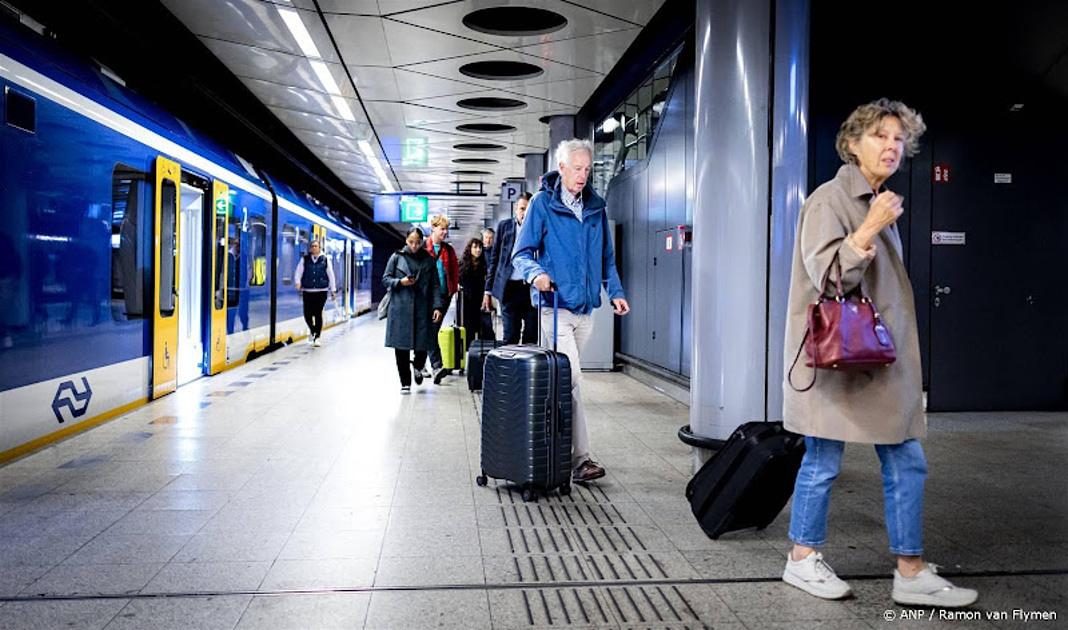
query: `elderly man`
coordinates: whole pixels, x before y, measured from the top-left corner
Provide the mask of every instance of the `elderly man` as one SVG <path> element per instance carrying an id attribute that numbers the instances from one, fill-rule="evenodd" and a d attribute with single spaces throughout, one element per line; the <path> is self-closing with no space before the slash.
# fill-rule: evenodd
<path id="1" fill-rule="evenodd" d="M 493 228 L 487 227 L 481 230 L 481 235 L 484 251 L 489 252 L 493 247 L 495 240 L 495 232 Z"/>
<path id="2" fill-rule="evenodd" d="M 547 292 L 554 283 L 557 289 L 543 298 L 556 300 L 560 310 L 558 342 L 560 351 L 568 356 L 572 369 L 573 426 L 572 479 L 577 482 L 590 481 L 605 476 L 605 469 L 591 459 L 588 433 L 580 393 L 581 373 L 580 352 L 593 329 L 592 311 L 601 305 L 600 288 L 605 285 L 616 314 L 622 316 L 630 311 L 615 265 L 613 247 L 604 201 L 589 184 L 592 160 L 592 146 L 589 141 L 572 139 L 561 142 L 554 152 L 558 170 L 545 173 L 539 192 L 532 200 L 514 248 L 512 263 L 532 286 L 531 293 L 532 303 L 538 304 L 538 291 Z M 540 314 L 544 343 L 550 345 L 554 314 L 550 303 Z"/>

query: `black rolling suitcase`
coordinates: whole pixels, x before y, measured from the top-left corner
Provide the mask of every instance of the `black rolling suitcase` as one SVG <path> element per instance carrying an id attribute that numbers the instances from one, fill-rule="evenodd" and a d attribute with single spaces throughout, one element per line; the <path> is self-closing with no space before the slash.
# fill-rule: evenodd
<path id="1" fill-rule="evenodd" d="M 767 527 L 782 510 L 792 494 L 796 478 L 805 450 L 803 437 L 785 430 L 781 422 L 750 422 L 738 427 L 719 451 L 705 463 L 687 485 L 686 494 L 694 514 L 705 534 L 714 539 L 727 532 L 753 527 L 760 529 Z"/>
<path id="2" fill-rule="evenodd" d="M 476 479 L 477 485 L 486 486 L 488 476 L 506 480 L 521 486 L 523 501 L 536 500 L 537 494 L 558 488 L 562 495 L 570 494 L 572 433 L 571 367 L 567 356 L 556 351 L 557 306 L 554 295 L 554 349 L 550 350 L 532 345 L 507 345 L 492 350 L 485 358 L 481 424 L 481 474 Z"/>
<path id="3" fill-rule="evenodd" d="M 482 390 L 483 380 L 483 368 L 486 356 L 489 352 L 498 347 L 504 345 L 502 341 L 482 339 L 478 339 L 471 342 L 467 352 L 466 366 L 465 366 L 468 385 L 470 391 Z"/>

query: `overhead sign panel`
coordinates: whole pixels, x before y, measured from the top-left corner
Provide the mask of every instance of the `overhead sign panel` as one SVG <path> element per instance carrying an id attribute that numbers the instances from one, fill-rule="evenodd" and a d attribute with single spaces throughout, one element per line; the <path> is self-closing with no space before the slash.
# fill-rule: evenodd
<path id="1" fill-rule="evenodd" d="M 427 222 L 429 211 L 429 201 L 427 196 L 400 196 L 400 222 L 419 223 Z"/>

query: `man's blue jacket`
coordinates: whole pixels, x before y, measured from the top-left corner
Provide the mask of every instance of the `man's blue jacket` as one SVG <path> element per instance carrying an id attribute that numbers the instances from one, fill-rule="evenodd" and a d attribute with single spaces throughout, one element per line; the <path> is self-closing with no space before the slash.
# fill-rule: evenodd
<path id="1" fill-rule="evenodd" d="M 582 222 L 561 200 L 561 179 L 558 171 L 550 171 L 543 176 L 541 188 L 531 201 L 525 220 L 518 233 L 512 256 L 512 263 L 529 283 L 542 273 L 547 273 L 556 285 L 560 308 L 586 315 L 601 305 L 600 290 L 605 285 L 610 299 L 624 298 L 624 292 L 615 265 L 613 241 L 606 214 L 604 199 L 595 193 L 588 181 L 582 192 L 583 205 Z M 538 305 L 537 290 L 531 285 L 532 304 Z"/>

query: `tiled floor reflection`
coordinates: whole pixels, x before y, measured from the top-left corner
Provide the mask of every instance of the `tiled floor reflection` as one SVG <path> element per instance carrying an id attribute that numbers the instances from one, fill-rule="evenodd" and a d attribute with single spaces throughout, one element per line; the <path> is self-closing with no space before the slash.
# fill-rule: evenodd
<path id="1" fill-rule="evenodd" d="M 778 581 L 787 547 L 784 516 L 763 532 L 739 532 L 712 542 L 699 531 L 682 496 L 694 459 L 674 434 L 688 419 L 688 409 L 621 374 L 586 374 L 584 384 L 593 448 L 609 475 L 599 483 L 527 504 L 506 484 L 474 485 L 479 459 L 478 402 L 460 376 L 402 395 L 380 321 L 366 317 L 326 333 L 321 349 L 298 344 L 181 391 L 76 437 L 0 469 L 0 628 L 422 628 L 702 628 L 883 628 L 890 587 L 878 463 L 873 449 L 850 446 L 835 492 L 827 557 L 840 573 L 853 576 L 857 598 L 844 602 L 816 601 Z M 965 624 L 925 620 L 923 627 L 1018 627 L 1011 621 L 987 620 L 985 613 L 1017 608 L 1055 611 L 1067 619 L 1068 482 L 1061 472 L 1068 449 L 1068 413 L 934 415 L 930 418 L 927 535 L 928 557 L 981 591 L 983 619 Z"/>

